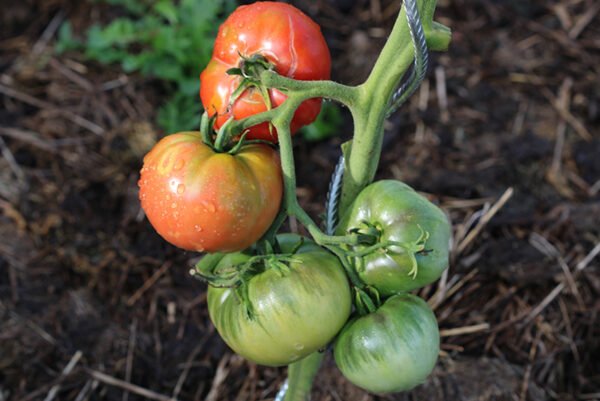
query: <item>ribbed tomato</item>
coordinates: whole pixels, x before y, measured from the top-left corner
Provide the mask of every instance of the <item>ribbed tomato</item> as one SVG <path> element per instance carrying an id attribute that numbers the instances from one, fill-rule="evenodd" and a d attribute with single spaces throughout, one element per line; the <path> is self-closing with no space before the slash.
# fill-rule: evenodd
<path id="1" fill-rule="evenodd" d="M 246 248 L 259 239 L 266 231 L 276 216 L 282 199 L 283 183 L 279 157 L 275 151 L 266 145 L 252 144 L 244 146 L 235 155 L 217 153 L 203 142 L 200 132 L 182 132 L 167 136 L 157 143 L 153 149 L 145 156 L 139 184 L 141 205 L 152 225 L 163 238 L 174 245 L 189 250 L 213 252 L 235 252 Z"/>
<path id="2" fill-rule="evenodd" d="M 257 55 L 262 55 L 280 75 L 299 80 L 324 80 L 330 77 L 331 62 L 329 50 L 318 25 L 302 12 L 289 4 L 274 2 L 257 2 L 252 4 L 238 7 L 221 26 L 215 44 L 212 59 L 201 75 L 201 86 L 200 95 L 204 107 L 210 116 L 217 114 L 215 128 L 219 127 L 232 116 L 237 120 L 268 110 L 260 91 L 252 88 L 248 89 L 229 107 L 231 96 L 240 83 L 242 77 L 226 74 L 227 69 L 239 67 L 243 57 L 248 58 Z M 302 126 L 312 123 L 318 116 L 322 101 L 319 97 L 304 101 L 298 108 L 291 123 L 292 134 Z M 277 141 L 276 130 L 270 130 L 267 122 L 250 128 L 247 138 Z M 276 107 L 282 104 L 287 97 L 278 90 L 269 90 L 271 106 Z"/>
<path id="3" fill-rule="evenodd" d="M 407 246 L 390 245 L 355 258 L 354 263 L 357 273 L 366 284 L 374 286 L 383 295 L 390 295 L 400 292 L 413 290 L 437 280 L 448 265 L 449 255 L 450 228 L 448 220 L 444 213 L 435 205 L 402 182 L 393 180 L 383 180 L 373 183 L 362 190 L 343 216 L 337 228 L 337 234 L 342 235 L 348 232 L 373 228 L 379 232 L 378 242 L 393 241 Z M 418 242 L 424 245 L 411 250 L 409 246 Z M 367 245 L 353 247 L 354 252 L 363 250 Z"/>
<path id="4" fill-rule="evenodd" d="M 334 356 L 339 369 L 346 378 L 363 389 L 380 394 L 409 390 L 424 381 L 434 368 L 439 352 L 439 331 L 435 316 L 425 301 L 413 294 L 399 294 L 391 297 L 375 312 L 350 320 L 341 331 L 334 344 Z"/>
<path id="5" fill-rule="evenodd" d="M 281 366 L 290 364 L 325 346 L 337 334 L 349 317 L 351 308 L 351 298 L 349 284 L 340 262 L 334 255 L 305 238 L 303 243 L 292 256 L 288 271 L 280 272 L 266 266 L 243 285 L 253 313 L 248 317 L 247 310 L 237 295 L 235 288 L 221 288 L 209 287 L 207 302 L 211 319 L 225 342 L 236 352 L 246 358 L 257 363 L 270 366 Z M 244 253 L 227 254 L 217 265 L 215 271 L 247 261 L 251 256 Z M 289 234 L 277 236 L 283 254 L 291 252 L 299 242 L 300 236 Z"/>

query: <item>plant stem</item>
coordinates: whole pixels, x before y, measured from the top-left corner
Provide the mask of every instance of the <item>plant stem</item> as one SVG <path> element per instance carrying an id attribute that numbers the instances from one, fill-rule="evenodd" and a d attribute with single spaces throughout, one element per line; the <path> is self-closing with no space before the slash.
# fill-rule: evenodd
<path id="1" fill-rule="evenodd" d="M 319 369 L 325 354 L 324 352 L 315 352 L 300 360 L 288 366 L 288 389 L 284 401 L 304 401 L 309 400 L 313 381 Z"/>
<path id="2" fill-rule="evenodd" d="M 410 66 L 414 58 L 414 52 L 404 6 L 398 16 L 392 31 L 367 81 L 357 88 L 360 92 L 359 103 L 350 107 L 354 120 L 355 127 L 352 144 L 345 150 L 345 157 L 346 163 L 339 211 L 341 215 L 361 190 L 371 182 L 375 176 L 380 157 L 383 138 L 384 125 L 387 112 L 391 99 L 405 72 Z M 438 24 L 434 24 L 432 19 L 436 4 L 436 0 L 423 0 L 418 3 L 421 18 L 428 44 L 432 50 L 440 50 L 447 47 L 450 37 L 450 32 Z"/>
<path id="3" fill-rule="evenodd" d="M 278 134 L 281 161 L 284 184 L 283 208 L 288 215 L 297 217 L 300 221 L 308 230 L 315 241 L 320 244 L 348 244 L 353 245 L 358 244 L 363 237 L 359 234 L 351 234 L 344 236 L 334 236 L 324 234 L 317 225 L 303 209 L 299 206 L 296 195 L 296 178 L 293 151 L 290 130 L 290 123 L 291 119 L 290 114 L 286 112 L 285 108 L 290 108 L 294 111 L 297 106 L 304 98 L 300 96 L 291 95 L 285 103 L 281 106 L 282 112 L 273 118 L 272 122 L 276 129 Z"/>
<path id="4" fill-rule="evenodd" d="M 359 92 L 357 88 L 348 86 L 332 81 L 300 81 L 281 76 L 272 71 L 268 70 L 261 73 L 261 82 L 269 87 L 278 89 L 285 93 L 289 91 L 304 100 L 311 98 L 323 97 L 337 101 L 351 107 L 358 102 L 358 98 Z"/>

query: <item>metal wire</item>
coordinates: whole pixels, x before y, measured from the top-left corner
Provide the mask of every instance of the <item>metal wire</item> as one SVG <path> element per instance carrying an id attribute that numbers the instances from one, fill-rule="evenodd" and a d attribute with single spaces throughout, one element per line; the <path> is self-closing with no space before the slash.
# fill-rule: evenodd
<path id="1" fill-rule="evenodd" d="M 288 381 L 287 378 L 277 394 L 274 400 L 275 401 L 283 401 L 287 391 L 288 387 Z"/>
<path id="2" fill-rule="evenodd" d="M 341 155 L 332 176 L 326 201 L 325 222 L 325 233 L 328 235 L 333 235 L 337 227 L 338 219 L 338 208 L 341 191 L 342 180 L 344 169 L 344 156 Z"/>
<path id="3" fill-rule="evenodd" d="M 413 64 L 413 68 L 410 75 L 403 85 L 394 93 L 387 115 L 388 117 L 410 97 L 422 82 L 425 76 L 429 60 L 426 40 L 418 10 L 416 0 L 404 0 L 404 5 L 406 12 L 407 20 L 415 51 L 415 59 Z"/>

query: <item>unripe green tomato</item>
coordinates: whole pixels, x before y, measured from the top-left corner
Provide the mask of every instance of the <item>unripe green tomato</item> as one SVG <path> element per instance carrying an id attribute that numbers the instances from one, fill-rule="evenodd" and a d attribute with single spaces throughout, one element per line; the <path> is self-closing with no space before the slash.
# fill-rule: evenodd
<path id="1" fill-rule="evenodd" d="M 423 251 L 418 252 L 410 252 L 399 246 L 390 246 L 378 249 L 363 256 L 354 258 L 355 269 L 365 284 L 372 285 L 384 296 L 392 295 L 401 292 L 409 292 L 437 280 L 448 266 L 450 230 L 448 219 L 442 211 L 435 205 L 402 182 L 393 180 L 381 180 L 368 186 L 362 190 L 343 216 L 337 228 L 337 235 L 343 235 L 351 231 L 364 230 L 368 225 L 377 228 L 381 234 L 378 242 L 391 241 L 406 243 L 414 242 L 426 233 L 427 237 Z M 368 245 L 357 245 L 350 250 L 362 251 Z M 413 260 L 416 260 L 416 274 L 413 275 Z"/>
<path id="2" fill-rule="evenodd" d="M 408 390 L 422 383 L 434 368 L 439 351 L 439 332 L 437 322 L 434 314 L 425 301 L 413 294 L 399 294 L 391 297 L 375 312 L 350 320 L 342 330 L 335 341 L 334 354 L 337 365 L 344 376 L 354 384 L 368 391 L 383 394 Z"/>
<path id="3" fill-rule="evenodd" d="M 271 268 L 252 277 L 247 284 L 247 294 L 252 307 L 252 318 L 248 318 L 244 306 L 237 297 L 233 288 L 219 288 L 209 287 L 207 300 L 210 316 L 221 337 L 233 350 L 247 359 L 263 365 L 274 366 L 288 365 L 326 346 L 340 330 L 349 317 L 351 309 L 351 293 L 343 267 L 336 257 L 310 240 L 304 238 L 304 243 L 291 257 L 295 260 L 289 263 L 289 271 L 280 273 Z M 297 235 L 287 234 L 277 236 L 282 252 L 291 252 L 300 239 Z M 241 253 L 225 255 L 215 270 L 248 260 L 251 256 Z"/>

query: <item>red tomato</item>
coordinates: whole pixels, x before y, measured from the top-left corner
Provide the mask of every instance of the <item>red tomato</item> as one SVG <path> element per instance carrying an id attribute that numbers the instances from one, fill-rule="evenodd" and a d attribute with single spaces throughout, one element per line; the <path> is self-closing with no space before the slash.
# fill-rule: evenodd
<path id="1" fill-rule="evenodd" d="M 274 2 L 258 2 L 253 4 L 238 7 L 220 27 L 215 43 L 212 59 L 201 75 L 201 86 L 200 95 L 204 106 L 209 115 L 218 114 L 215 128 L 219 127 L 232 116 L 237 120 L 268 110 L 258 89 L 253 88 L 247 89 L 229 109 L 230 97 L 241 81 L 242 77 L 225 74 L 228 69 L 240 66 L 241 56 L 248 57 L 258 54 L 262 55 L 273 65 L 276 72 L 283 76 L 299 80 L 325 80 L 330 78 L 331 61 L 329 51 L 318 25 L 302 12 L 289 4 Z M 295 112 L 291 125 L 292 134 L 302 126 L 312 123 L 318 116 L 322 102 L 321 98 L 313 98 L 303 102 Z M 277 141 L 276 130 L 270 131 L 268 123 L 263 123 L 251 128 L 247 136 L 248 139 L 262 139 Z M 287 96 L 276 90 L 269 90 L 272 108 L 282 105 Z"/>
<path id="2" fill-rule="evenodd" d="M 279 209 L 283 191 L 283 183 L 279 157 L 275 151 L 266 145 L 253 144 L 244 146 L 237 154 L 217 153 L 203 143 L 200 132 L 183 132 L 165 137 L 145 156 L 139 184 L 141 205 L 156 231 L 166 240 L 174 245 L 188 250 L 229 253 L 245 249 L 260 238 L 272 223 Z"/>

